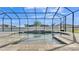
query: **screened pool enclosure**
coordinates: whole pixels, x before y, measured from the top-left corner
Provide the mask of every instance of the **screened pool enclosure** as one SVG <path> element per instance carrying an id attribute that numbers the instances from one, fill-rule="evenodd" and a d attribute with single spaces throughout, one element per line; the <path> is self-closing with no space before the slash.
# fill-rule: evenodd
<path id="1" fill-rule="evenodd" d="M 78 43 L 77 39 L 76 38 L 75 33 L 77 33 L 78 35 L 79 31 L 79 7 L 1 7 L 0 10 L 0 32 L 15 32 L 19 34 L 19 35 L 24 34 L 27 38 L 37 40 L 37 39 L 40 40 L 40 39 L 43 40 L 50 41 L 48 42 L 53 43 L 55 40 L 57 44 L 58 42 L 59 44 L 63 42 L 61 42 L 53 39 L 54 36 L 57 35 L 68 35 L 70 33 L 72 34 L 71 38 L 72 36 L 71 44 L 72 42 L 76 42 Z M 39 41 L 41 42 L 43 41 Z"/>

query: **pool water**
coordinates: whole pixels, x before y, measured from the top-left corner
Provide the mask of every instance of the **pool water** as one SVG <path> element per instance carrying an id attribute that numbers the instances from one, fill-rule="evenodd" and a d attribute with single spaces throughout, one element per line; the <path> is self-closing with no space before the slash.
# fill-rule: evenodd
<path id="1" fill-rule="evenodd" d="M 19 43 L 24 44 L 47 44 L 45 43 L 52 44 L 61 44 L 63 43 L 54 38 L 52 38 L 52 34 L 29 34 L 25 33 L 24 35 L 25 35 L 28 37 L 24 39 L 25 40 Z M 29 36 L 27 36 L 27 35 L 28 35 Z"/>

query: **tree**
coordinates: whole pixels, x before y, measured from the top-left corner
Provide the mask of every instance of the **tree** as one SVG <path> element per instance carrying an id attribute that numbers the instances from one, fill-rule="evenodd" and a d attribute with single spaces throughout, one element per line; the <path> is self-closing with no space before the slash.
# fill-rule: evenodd
<path id="1" fill-rule="evenodd" d="M 35 21 L 34 24 L 35 27 L 36 25 L 36 33 L 40 33 L 38 32 L 39 30 L 40 25 L 41 27 L 41 22 L 39 21 Z M 37 30 L 38 30 L 38 31 L 37 32 Z"/>
<path id="2" fill-rule="evenodd" d="M 27 27 L 30 26 L 28 24 L 24 24 L 26 28 Z"/>
<path id="3" fill-rule="evenodd" d="M 35 20 L 34 25 L 38 27 L 41 26 L 41 22 L 40 21 L 36 21 Z"/>

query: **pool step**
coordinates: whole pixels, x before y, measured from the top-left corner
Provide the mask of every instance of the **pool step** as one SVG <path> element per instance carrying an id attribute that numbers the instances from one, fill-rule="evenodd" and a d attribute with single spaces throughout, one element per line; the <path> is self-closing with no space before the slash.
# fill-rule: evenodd
<path id="1" fill-rule="evenodd" d="M 73 40 L 67 39 L 69 37 L 65 37 L 61 35 L 54 35 L 54 39 L 55 38 L 58 40 L 67 44 L 70 44 L 72 41 Z"/>

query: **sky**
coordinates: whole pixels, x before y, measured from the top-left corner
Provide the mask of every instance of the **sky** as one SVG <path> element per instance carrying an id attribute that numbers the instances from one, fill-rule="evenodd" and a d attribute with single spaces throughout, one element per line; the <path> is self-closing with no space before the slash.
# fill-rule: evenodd
<path id="1" fill-rule="evenodd" d="M 2 19 L 4 16 L 4 22 L 5 24 L 9 24 L 10 25 L 11 24 L 10 21 L 9 17 L 12 18 L 12 22 L 12 25 L 17 26 L 19 26 L 19 19 L 18 18 L 20 18 L 21 24 L 21 26 L 24 26 L 24 24 L 28 24 L 27 23 L 27 17 L 29 22 L 28 23 L 30 25 L 31 24 L 35 24 L 33 23 L 37 20 L 41 22 L 43 25 L 44 23 L 44 18 L 46 20 L 45 23 L 46 24 L 51 25 L 52 23 L 52 19 L 54 15 L 58 8 L 59 7 L 46 7 L 48 8 L 44 7 L 1 7 L 0 10 L 0 24 L 2 24 Z M 54 24 L 59 24 L 60 22 L 60 18 L 62 18 L 62 22 L 63 22 L 63 18 L 62 17 L 66 15 L 72 13 L 70 11 L 65 8 L 61 7 L 60 7 L 58 12 L 54 18 L 57 18 L 55 19 L 54 20 Z M 74 16 L 75 20 L 75 25 L 79 25 L 79 11 L 75 13 L 75 18 Z M 72 24 L 72 14 L 66 17 L 67 19 L 67 24 Z M 79 7 L 68 7 L 68 9 L 69 9 L 74 12 L 74 11 L 79 10 Z M 13 13 L 8 13 L 8 12 L 12 12 Z M 30 18 L 34 18 L 35 19 L 30 19 Z M 19 12 L 21 13 L 23 14 L 19 14 Z M 13 18 L 17 18 L 16 19 L 13 19 Z M 41 18 L 43 19 L 38 19 Z M 7 14 L 4 14 L 5 13 Z M 7 18 L 9 19 L 6 19 Z"/>

